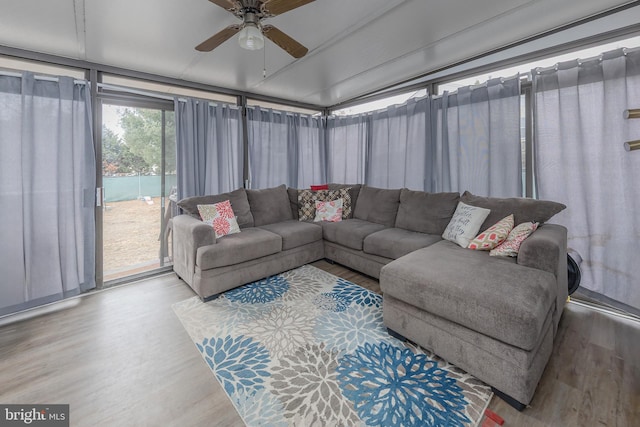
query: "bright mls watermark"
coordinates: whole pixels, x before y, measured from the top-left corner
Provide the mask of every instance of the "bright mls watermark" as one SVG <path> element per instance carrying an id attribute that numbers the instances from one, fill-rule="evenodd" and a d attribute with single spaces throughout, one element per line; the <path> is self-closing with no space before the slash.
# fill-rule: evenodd
<path id="1" fill-rule="evenodd" d="M 30 426 L 43 427 L 69 427 L 69 404 L 63 404 L 39 405 L 0 404 L 0 427 Z"/>

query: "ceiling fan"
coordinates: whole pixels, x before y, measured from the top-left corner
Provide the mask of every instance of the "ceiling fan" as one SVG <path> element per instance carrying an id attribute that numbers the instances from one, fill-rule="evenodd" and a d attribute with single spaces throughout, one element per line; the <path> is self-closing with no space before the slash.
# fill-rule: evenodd
<path id="1" fill-rule="evenodd" d="M 208 0 L 223 8 L 242 20 L 242 24 L 231 25 L 222 30 L 200 44 L 195 49 L 204 52 L 211 51 L 240 31 L 239 40 L 240 47 L 250 50 L 258 50 L 264 47 L 264 35 L 295 58 L 302 58 L 309 50 L 298 42 L 272 25 L 263 25 L 261 21 L 266 18 L 282 14 L 291 10 L 309 3 L 315 0 Z"/>

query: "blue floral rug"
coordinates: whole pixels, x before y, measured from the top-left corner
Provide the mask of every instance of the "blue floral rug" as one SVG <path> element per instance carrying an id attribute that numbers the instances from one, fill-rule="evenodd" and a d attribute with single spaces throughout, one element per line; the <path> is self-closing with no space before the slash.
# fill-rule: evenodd
<path id="1" fill-rule="evenodd" d="M 389 336 L 382 320 L 382 298 L 377 294 L 311 266 L 303 267 L 228 291 L 217 299 L 204 304 L 197 296 L 175 304 L 173 308 L 217 379 L 227 393 L 245 424 L 256 426 L 477 426 L 492 395 L 489 387 L 468 374 L 423 350 Z"/>

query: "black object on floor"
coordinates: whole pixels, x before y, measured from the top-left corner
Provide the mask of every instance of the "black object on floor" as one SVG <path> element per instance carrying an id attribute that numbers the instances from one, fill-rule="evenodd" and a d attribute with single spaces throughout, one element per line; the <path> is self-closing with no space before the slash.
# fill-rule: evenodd
<path id="1" fill-rule="evenodd" d="M 503 400 L 511 406 L 520 412 L 522 412 L 527 406 L 510 396 L 493 387 L 491 387 L 491 388 L 495 395 L 502 399 Z"/>
<path id="2" fill-rule="evenodd" d="M 580 270 L 579 265 L 574 259 L 571 255 L 567 254 L 568 281 L 568 294 L 571 295 L 578 289 L 581 279 L 581 274 Z"/>

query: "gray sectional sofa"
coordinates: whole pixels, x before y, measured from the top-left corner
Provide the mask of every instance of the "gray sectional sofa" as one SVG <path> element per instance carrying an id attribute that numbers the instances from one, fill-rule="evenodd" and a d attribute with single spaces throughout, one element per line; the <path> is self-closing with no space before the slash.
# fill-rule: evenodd
<path id="1" fill-rule="evenodd" d="M 514 214 L 516 224 L 527 221 L 543 223 L 565 207 L 557 203 L 518 198 L 503 199 L 479 197 L 468 193 L 429 193 L 404 189 L 389 190 L 357 185 L 330 184 L 330 189 L 347 188 L 352 202 L 352 214 L 342 221 L 316 223 L 298 220 L 298 190 L 283 186 L 261 190 L 238 190 L 220 195 L 188 198 L 178 202 L 185 214 L 172 219 L 174 271 L 205 301 L 229 289 L 324 258 L 344 265 L 379 279 L 383 295 L 383 319 L 390 332 L 407 338 L 443 357 L 490 385 L 511 404 L 519 409 L 529 403 L 552 351 L 554 339 L 567 295 L 566 228 L 544 223 L 523 243 L 517 258 L 491 257 L 488 252 L 465 249 L 441 237 L 459 202 L 492 210 L 480 229 L 485 229 L 509 214 Z M 229 199 L 242 232 L 216 239 L 212 228 L 200 221 L 196 205 L 217 203 Z"/>

